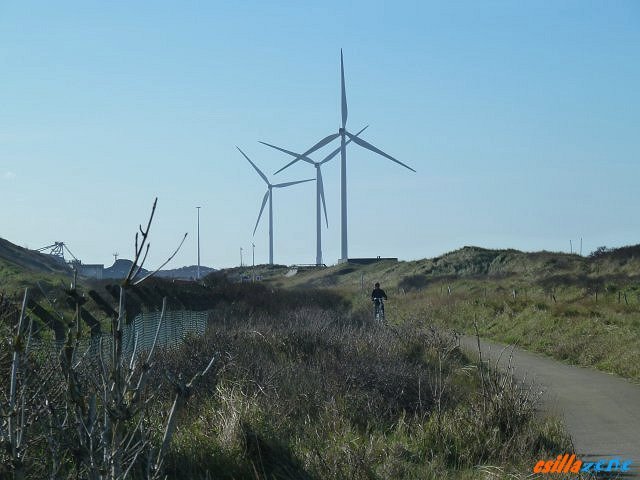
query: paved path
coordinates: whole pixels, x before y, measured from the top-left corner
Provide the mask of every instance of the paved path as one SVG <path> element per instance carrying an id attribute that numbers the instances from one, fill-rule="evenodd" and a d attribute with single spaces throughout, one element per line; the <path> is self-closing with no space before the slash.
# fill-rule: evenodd
<path id="1" fill-rule="evenodd" d="M 631 474 L 623 478 L 640 478 L 640 387 L 622 378 L 591 369 L 568 365 L 541 355 L 514 348 L 513 355 L 514 374 L 516 378 L 532 380 L 545 391 L 542 401 L 544 410 L 563 419 L 573 441 L 576 455 L 583 460 L 609 459 L 614 458 L 633 460 Z M 495 361 L 503 350 L 505 345 L 481 339 L 482 358 Z M 462 347 L 470 353 L 477 352 L 477 341 L 475 337 L 463 337 L 461 341 Z M 512 346 L 500 358 L 499 366 L 506 367 Z"/>

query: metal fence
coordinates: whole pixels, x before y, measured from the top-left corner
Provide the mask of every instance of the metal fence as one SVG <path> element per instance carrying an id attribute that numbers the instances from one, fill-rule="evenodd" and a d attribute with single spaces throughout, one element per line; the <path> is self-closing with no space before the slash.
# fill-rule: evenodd
<path id="1" fill-rule="evenodd" d="M 153 344 L 156 333 L 158 330 L 158 338 L 156 349 L 179 347 L 188 336 L 199 336 L 204 334 L 210 312 L 206 311 L 197 312 L 193 311 L 166 311 L 161 323 L 161 312 L 150 312 L 137 315 L 130 323 L 122 327 L 122 352 L 125 359 L 149 351 Z M 101 350 L 106 363 L 109 361 L 112 344 L 112 335 L 110 331 L 81 339 L 76 354 L 83 356 L 90 361 L 97 360 Z M 54 341 L 31 340 L 30 350 L 39 352 L 49 356 L 57 355 L 63 345 Z"/>
<path id="2" fill-rule="evenodd" d="M 165 315 L 159 330 L 156 348 L 171 348 L 180 345 L 186 337 L 203 335 L 205 331 L 209 312 L 179 311 L 167 311 Z M 132 322 L 123 328 L 123 352 L 127 357 L 136 352 L 137 353 L 148 351 L 152 346 L 161 318 L 161 312 L 138 314 Z M 111 340 L 111 334 L 103 334 L 110 344 Z M 103 337 L 103 346 L 106 341 Z"/>

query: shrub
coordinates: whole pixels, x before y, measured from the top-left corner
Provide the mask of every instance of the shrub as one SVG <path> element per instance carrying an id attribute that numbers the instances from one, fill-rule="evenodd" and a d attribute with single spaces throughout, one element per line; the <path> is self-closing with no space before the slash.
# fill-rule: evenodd
<path id="1" fill-rule="evenodd" d="M 408 291 L 413 290 L 420 290 L 428 286 L 428 280 L 427 275 L 419 274 L 407 276 L 402 278 L 398 284 L 399 288 L 401 288 Z"/>
<path id="2" fill-rule="evenodd" d="M 509 376 L 470 364 L 459 348 L 456 337 L 411 321 L 399 327 L 379 327 L 354 317 L 340 309 L 314 308 L 286 309 L 277 314 L 213 315 L 207 334 L 164 358 L 163 369 L 171 371 L 188 364 L 199 364 L 213 347 L 222 360 L 216 366 L 215 382 L 210 376 L 182 421 L 176 445 L 168 460 L 178 479 L 180 471 L 189 472 L 192 478 L 204 478 L 207 474 L 228 478 L 446 478 L 453 471 L 461 472 L 483 463 L 511 464 L 515 458 L 529 459 L 542 450 L 568 448 L 565 436 L 545 435 L 534 417 L 535 400 L 526 386 L 519 385 Z M 208 452 L 204 466 L 198 464 L 201 452 Z"/>

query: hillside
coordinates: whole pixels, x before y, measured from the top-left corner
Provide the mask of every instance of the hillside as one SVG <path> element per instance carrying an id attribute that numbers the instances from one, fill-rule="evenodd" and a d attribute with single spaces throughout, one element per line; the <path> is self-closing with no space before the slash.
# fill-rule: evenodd
<path id="1" fill-rule="evenodd" d="M 90 349 L 71 350 L 75 342 L 67 342 L 60 362 L 37 352 L 24 378 L 39 395 L 23 395 L 30 423 L 30 451 L 38 452 L 22 462 L 28 473 L 24 478 L 47 478 L 51 464 L 71 471 L 88 437 L 102 442 L 104 431 L 121 420 L 124 438 L 163 440 L 167 418 L 176 431 L 165 462 L 167 478 L 184 479 L 222 478 L 227 479 L 321 479 L 409 478 L 477 479 L 477 465 L 499 466 L 510 471 L 527 471 L 539 459 L 569 448 L 569 440 L 556 420 L 536 418 L 535 403 L 499 374 L 473 368 L 452 334 L 439 334 L 422 323 L 409 323 L 393 329 L 374 325 L 335 293 L 327 291 L 273 289 L 263 282 L 234 284 L 212 274 L 203 282 L 173 282 L 159 278 L 127 292 L 126 313 L 144 302 L 158 304 L 159 297 L 172 294 L 169 309 L 179 308 L 183 296 L 191 309 L 198 296 L 211 312 L 206 333 L 189 338 L 177 348 L 159 351 L 141 366 L 126 357 L 113 368 L 111 362 L 96 361 Z M 84 422 L 84 405 L 94 405 L 97 434 L 71 428 L 52 428 L 52 412 L 74 412 Z M 113 318 L 118 287 L 106 284 L 102 289 L 73 296 L 92 312 L 100 306 Z M 122 382 L 127 388 L 121 408 L 94 395 L 96 382 Z M 0 357 L 6 392 L 11 375 L 10 350 L 2 345 Z M 177 406 L 183 390 L 191 400 L 175 417 L 166 413 Z M 65 358 L 80 358 L 74 368 L 83 375 L 65 375 Z M 173 378 L 200 379 L 181 390 Z M 137 370 L 150 371 L 145 383 L 135 376 Z M 61 343 L 67 330 L 62 325 L 55 335 Z M 198 373 L 214 356 L 209 374 Z M 0 451 L 0 465 L 8 465 L 6 451 Z M 43 410 L 40 398 L 46 398 L 48 410 Z M 111 420 L 104 428 L 101 418 Z"/>
<path id="2" fill-rule="evenodd" d="M 20 273 L 71 274 L 71 267 L 56 257 L 18 246 L 0 237 L 0 268 L 4 267 L 8 271 L 16 274 Z M 157 277 L 186 280 L 195 279 L 197 274 L 197 265 L 191 265 L 178 268 L 161 270 L 157 273 Z M 132 263 L 129 259 L 117 259 L 112 266 L 104 268 L 102 277 L 106 279 L 122 279 L 128 274 Z M 200 266 L 200 272 L 203 277 L 216 270 L 210 267 Z M 140 276 L 149 273 L 146 269 L 141 269 Z M 0 274 L 0 282 L 4 278 Z"/>
<path id="3" fill-rule="evenodd" d="M 157 273 L 157 277 L 164 278 L 186 280 L 193 280 L 197 278 L 198 270 L 197 265 L 192 265 L 190 266 L 183 266 L 183 267 L 165 270 L 161 270 Z M 215 271 L 215 269 L 210 267 L 200 265 L 200 277 L 202 278 L 211 273 Z"/>
<path id="4" fill-rule="evenodd" d="M 542 285 L 562 286 L 575 285 L 588 286 L 592 283 L 636 281 L 640 278 L 640 245 L 617 249 L 600 251 L 588 257 L 573 254 L 550 252 L 523 252 L 516 250 L 493 250 L 476 247 L 465 247 L 438 257 L 413 261 L 383 261 L 369 265 L 341 264 L 332 267 L 298 272 L 294 275 L 273 280 L 279 285 L 302 287 L 334 287 L 359 288 L 363 282 L 368 289 L 376 280 L 387 286 L 407 290 L 420 289 L 435 281 L 470 279 L 510 280 L 515 284 L 538 283 Z"/>
<path id="5" fill-rule="evenodd" d="M 52 298 L 57 297 L 68 284 L 71 278 L 71 270 L 63 263 L 48 255 L 25 249 L 0 238 L 0 296 L 14 303 L 19 304 L 26 288 L 30 288 L 30 298 L 34 301 L 38 301 L 45 306 L 48 302 L 44 297 L 45 295 Z"/>
<path id="6" fill-rule="evenodd" d="M 513 250 L 489 250 L 476 247 L 466 247 L 436 258 L 407 262 L 381 262 L 365 266 L 344 264 L 320 270 L 302 271 L 290 276 L 280 275 L 270 281 L 275 285 L 288 288 L 325 287 L 341 291 L 363 309 L 370 310 L 368 296 L 374 282 L 379 281 L 390 297 L 386 307 L 388 320 L 397 324 L 415 320 L 472 334 L 477 331 L 484 337 L 518 345 L 573 364 L 588 366 L 640 381 L 640 245 L 616 249 L 600 249 L 587 257 L 563 253 L 543 252 L 530 253 Z"/>
<path id="7" fill-rule="evenodd" d="M 0 238 L 0 262 L 4 263 L 7 267 L 17 267 L 32 272 L 55 273 L 69 273 L 70 270 L 68 266 L 54 257 L 31 250 L 20 247 L 4 239 Z"/>
<path id="8" fill-rule="evenodd" d="M 234 268 L 213 272 L 200 285 L 175 283 L 170 278 L 154 284 L 148 292 L 140 292 L 139 306 L 131 305 L 131 313 L 146 308 L 155 309 L 161 300 L 160 290 L 179 308 L 207 309 L 217 302 L 216 278 L 225 277 L 232 282 L 251 281 L 255 276 L 261 284 L 301 291 L 318 288 L 334 290 L 350 301 L 354 309 L 369 313 L 368 295 L 374 283 L 379 281 L 390 297 L 387 307 L 388 319 L 397 324 L 414 319 L 471 333 L 477 328 L 482 336 L 517 345 L 577 364 L 592 366 L 630 378 L 640 379 L 640 245 L 615 249 L 599 249 L 588 257 L 554 252 L 523 252 L 515 250 L 493 250 L 476 247 L 465 247 L 438 257 L 413 261 L 383 261 L 367 265 L 343 264 L 321 269 L 298 270 L 281 265 Z M 57 295 L 69 280 L 69 272 L 46 257 L 2 241 L 3 255 L 0 259 L 0 290 L 17 300 L 26 287 L 41 286 L 48 297 Z M 88 282 L 92 288 L 109 298 L 118 292 L 103 289 L 118 281 L 105 279 L 102 283 Z M 85 308 L 93 311 L 98 307 L 90 301 Z M 38 294 L 39 287 L 32 292 Z"/>

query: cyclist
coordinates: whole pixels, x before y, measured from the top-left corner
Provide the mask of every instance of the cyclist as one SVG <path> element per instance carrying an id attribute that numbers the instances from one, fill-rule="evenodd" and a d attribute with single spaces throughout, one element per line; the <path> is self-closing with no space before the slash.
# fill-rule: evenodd
<path id="1" fill-rule="evenodd" d="M 382 300 L 383 299 L 387 300 L 387 296 L 385 292 L 380 287 L 380 283 L 376 282 L 375 287 L 371 294 L 371 298 L 375 305 L 375 310 L 376 314 L 380 312 L 382 318 L 384 318 L 384 304 Z"/>

